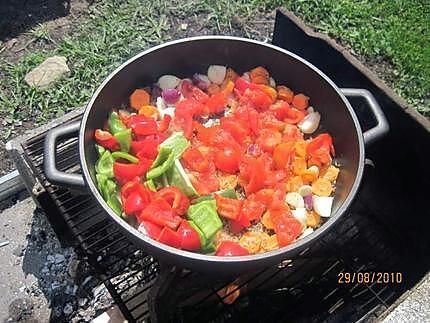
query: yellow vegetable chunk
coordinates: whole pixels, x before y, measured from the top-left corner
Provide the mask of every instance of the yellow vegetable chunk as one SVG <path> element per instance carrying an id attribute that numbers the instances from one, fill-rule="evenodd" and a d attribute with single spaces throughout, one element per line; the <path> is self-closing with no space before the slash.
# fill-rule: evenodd
<path id="1" fill-rule="evenodd" d="M 328 179 L 322 178 L 318 178 L 312 185 L 312 190 L 313 194 L 320 196 L 326 196 L 326 197 L 330 196 L 333 190 L 332 184 Z"/>

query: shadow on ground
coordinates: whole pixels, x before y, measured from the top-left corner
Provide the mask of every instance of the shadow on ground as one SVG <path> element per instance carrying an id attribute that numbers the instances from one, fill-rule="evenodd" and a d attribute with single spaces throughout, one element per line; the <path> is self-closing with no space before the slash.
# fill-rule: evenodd
<path id="1" fill-rule="evenodd" d="M 0 0 L 0 40 L 6 40 L 14 37 L 40 23 L 69 15 L 70 8 L 70 0 Z"/>

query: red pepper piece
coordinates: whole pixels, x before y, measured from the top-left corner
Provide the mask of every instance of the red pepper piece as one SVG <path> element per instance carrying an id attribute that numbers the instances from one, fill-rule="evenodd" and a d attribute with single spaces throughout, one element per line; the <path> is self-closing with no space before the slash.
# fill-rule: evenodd
<path id="1" fill-rule="evenodd" d="M 122 186 L 121 191 L 121 199 L 124 211 L 127 214 L 134 214 L 144 209 L 150 202 L 154 193 L 148 189 L 141 184 L 137 176 L 134 180 L 129 182 Z"/>
<path id="2" fill-rule="evenodd" d="M 264 212 L 266 208 L 265 204 L 257 200 L 256 195 L 252 193 L 243 203 L 241 213 L 246 215 L 249 221 L 260 220 L 260 219 Z"/>
<path id="3" fill-rule="evenodd" d="M 107 131 L 102 130 L 100 129 L 96 129 L 95 134 L 95 138 L 98 144 L 105 148 L 110 150 L 113 151 L 119 150 L 119 144 L 115 137 Z"/>
<path id="4" fill-rule="evenodd" d="M 210 113 L 217 113 L 221 112 L 225 109 L 227 102 L 227 98 L 226 93 L 222 92 L 221 92 L 214 94 L 207 100 L 206 105 L 208 108 Z"/>
<path id="5" fill-rule="evenodd" d="M 182 220 L 182 221 L 177 231 L 181 239 L 180 248 L 185 250 L 192 251 L 196 251 L 200 249 L 201 249 L 201 244 L 199 235 L 196 230 L 191 227 L 186 220 Z"/>
<path id="6" fill-rule="evenodd" d="M 157 199 L 164 199 L 171 207 L 177 214 L 182 215 L 186 212 L 190 204 L 189 200 L 185 194 L 180 190 L 177 187 L 171 186 L 165 187 L 160 190 L 156 192 L 154 198 Z"/>
<path id="7" fill-rule="evenodd" d="M 127 119 L 126 124 L 127 128 L 131 128 L 132 129 L 134 134 L 139 136 L 157 134 L 158 132 L 158 127 L 156 122 L 153 118 L 149 118 L 143 115 L 132 115 Z"/>
<path id="8" fill-rule="evenodd" d="M 219 215 L 223 216 L 225 218 L 232 220 L 237 220 L 242 207 L 242 200 L 234 199 L 223 197 L 219 194 L 215 194 L 215 198 L 217 207 L 217 211 Z"/>
<path id="9" fill-rule="evenodd" d="M 215 254 L 217 256 L 242 256 L 249 255 L 249 254 L 248 250 L 244 248 L 237 243 L 230 241 L 222 241 L 218 247 L 218 248 Z"/>
<path id="10" fill-rule="evenodd" d="M 285 207 L 284 209 L 270 210 L 270 218 L 274 226 L 274 230 L 277 236 L 278 243 L 280 247 L 286 246 L 292 243 L 300 234 L 302 230 L 302 224 L 298 220 L 291 216 L 288 216 Z"/>
<path id="11" fill-rule="evenodd" d="M 113 170 L 115 177 L 120 183 L 124 183 L 129 181 L 133 179 L 137 176 L 138 177 L 143 176 L 148 170 L 151 166 L 152 162 L 153 161 L 145 158 L 141 158 L 137 164 L 123 163 L 115 161 L 113 165 Z"/>
<path id="12" fill-rule="evenodd" d="M 146 207 L 140 213 L 137 217 L 138 223 L 144 220 L 149 221 L 160 226 L 165 226 L 175 230 L 179 225 L 182 219 L 176 213 L 166 201 L 161 199 L 157 199 L 159 200 L 154 200 Z"/>
<path id="13" fill-rule="evenodd" d="M 208 95 L 197 87 L 195 86 L 193 86 L 191 90 L 191 94 L 193 99 L 194 99 L 200 103 L 205 104 L 209 99 L 209 95 Z"/>
<path id="14" fill-rule="evenodd" d="M 180 248 L 181 244 L 181 238 L 177 232 L 168 227 L 164 227 L 161 232 L 157 240 L 162 243 L 176 248 Z"/>
<path id="15" fill-rule="evenodd" d="M 153 239 L 157 240 L 160 235 L 161 231 L 162 231 L 162 227 L 159 226 L 148 221 L 141 221 L 141 224 L 144 228 L 148 236 L 152 238 Z"/>
<path id="16" fill-rule="evenodd" d="M 158 149 L 159 141 L 158 139 L 150 138 L 146 139 L 137 141 L 132 141 L 131 146 L 131 150 L 133 154 L 138 155 L 138 153 L 140 157 L 144 157 L 150 159 L 155 159 L 158 153 Z"/>
<path id="17" fill-rule="evenodd" d="M 171 116 L 166 114 L 161 121 L 158 126 L 158 131 L 160 132 L 164 132 L 168 129 L 172 118 Z"/>

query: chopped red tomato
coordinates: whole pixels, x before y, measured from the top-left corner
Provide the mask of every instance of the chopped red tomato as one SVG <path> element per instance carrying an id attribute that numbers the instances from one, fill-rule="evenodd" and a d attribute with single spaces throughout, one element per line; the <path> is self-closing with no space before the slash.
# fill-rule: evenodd
<path id="1" fill-rule="evenodd" d="M 242 256 L 249 255 L 249 254 L 248 250 L 238 244 L 238 243 L 230 241 L 222 241 L 218 247 L 218 248 L 215 254 L 217 256 Z"/>
<path id="2" fill-rule="evenodd" d="M 308 164 L 313 165 L 319 166 L 324 165 L 330 162 L 331 158 L 330 154 L 334 155 L 335 153 L 333 145 L 331 136 L 327 133 L 323 133 L 314 138 L 306 147 L 306 155 L 308 162 Z"/>
<path id="3" fill-rule="evenodd" d="M 231 117 L 222 117 L 220 120 L 220 127 L 229 133 L 230 133 L 233 138 L 240 144 L 242 144 L 245 139 L 249 134 L 249 126 L 246 125 L 246 123 L 237 118 Z"/>
<path id="4" fill-rule="evenodd" d="M 183 153 L 182 158 L 185 167 L 193 171 L 201 172 L 205 172 L 208 171 L 209 167 L 209 161 L 201 152 L 197 147 L 191 146 Z"/>
<path id="5" fill-rule="evenodd" d="M 244 200 L 242 208 L 241 213 L 246 215 L 248 220 L 250 221 L 259 220 L 264 212 L 266 208 L 265 204 L 259 201 L 258 200 L 254 194 L 252 194 L 245 200 Z"/>
<path id="6" fill-rule="evenodd" d="M 272 187 L 273 187 L 279 183 L 285 182 L 288 177 L 289 174 L 290 173 L 283 169 L 282 170 L 268 171 L 267 174 L 268 175 L 266 178 L 265 183 L 264 181 L 265 186 Z"/>
<path id="7" fill-rule="evenodd" d="M 232 145 L 226 143 L 216 150 L 214 156 L 215 165 L 218 169 L 227 173 L 231 173 L 232 174 L 236 173 L 239 169 L 239 165 L 241 158 L 241 154 L 239 150 Z"/>
<path id="8" fill-rule="evenodd" d="M 216 191 L 218 191 L 220 186 L 218 178 L 209 172 L 205 173 L 200 173 L 195 177 L 190 177 L 192 184 L 200 196 L 201 195 L 208 195 Z"/>
<path id="9" fill-rule="evenodd" d="M 266 111 L 272 103 L 272 100 L 270 96 L 263 91 L 259 89 L 254 89 L 252 90 L 248 89 L 244 91 L 244 96 L 248 101 L 257 111 Z"/>
<path id="10" fill-rule="evenodd" d="M 180 190 L 176 187 L 172 186 L 168 186 L 163 188 L 155 193 L 154 199 L 159 199 L 159 198 L 163 199 L 168 202 L 171 207 L 177 214 L 182 215 L 186 212 L 189 206 L 189 200 L 185 194 Z"/>
<path id="11" fill-rule="evenodd" d="M 219 126 L 215 125 L 215 126 L 208 127 L 204 127 L 203 125 L 198 122 L 194 121 L 193 124 L 194 129 L 197 131 L 197 137 L 200 141 L 206 145 L 211 145 L 216 134 L 219 129 Z"/>
<path id="12" fill-rule="evenodd" d="M 181 238 L 179 234 L 175 231 L 168 227 L 164 227 L 161 232 L 157 240 L 162 243 L 176 248 L 180 248 L 181 244 Z"/>
<path id="13" fill-rule="evenodd" d="M 95 138 L 98 144 L 107 149 L 108 149 L 112 151 L 119 150 L 119 144 L 115 137 L 110 133 L 108 131 L 104 131 L 100 129 L 96 129 L 95 134 Z"/>
<path id="14" fill-rule="evenodd" d="M 275 233 L 276 233 L 279 246 L 282 247 L 286 246 L 290 244 L 299 236 L 302 231 L 302 224 L 298 220 L 293 217 L 285 215 L 282 210 L 270 210 L 270 218 L 274 226 Z"/>
<path id="15" fill-rule="evenodd" d="M 248 164 L 246 168 L 246 169 L 248 173 L 247 175 L 249 179 L 249 181 L 245 186 L 244 188 L 247 195 L 255 192 L 263 188 L 264 187 L 265 175 L 265 166 L 263 160 L 260 158 L 253 158 Z"/>
<path id="16" fill-rule="evenodd" d="M 259 136 L 256 141 L 256 142 L 263 150 L 264 151 L 271 153 L 277 145 L 281 143 L 282 137 L 281 133 L 279 131 L 275 131 L 270 129 L 262 129 L 259 134 Z"/>
<path id="17" fill-rule="evenodd" d="M 166 131 L 169 127 L 172 118 L 171 116 L 166 114 L 158 125 L 158 131 L 162 133 L 162 132 Z"/>
<path id="18" fill-rule="evenodd" d="M 224 217 L 228 219 L 235 220 L 238 218 L 239 214 L 241 211 L 243 201 L 242 200 L 234 199 L 223 197 L 221 195 L 215 194 L 215 198 L 217 206 L 217 211 L 219 215 Z"/>
<path id="19" fill-rule="evenodd" d="M 288 168 L 291 164 L 294 158 L 295 153 L 294 150 L 294 142 L 284 142 L 279 144 L 274 148 L 273 155 L 273 160 L 275 165 L 277 169 L 284 169 Z"/>
<path id="20" fill-rule="evenodd" d="M 284 130 L 285 124 L 284 122 L 278 120 L 272 112 L 268 111 L 267 112 L 261 113 L 260 114 L 260 120 L 259 118 L 260 124 L 260 128 L 270 129 L 276 131 L 280 131 L 282 132 Z"/>
<path id="21" fill-rule="evenodd" d="M 180 113 L 177 111 L 175 111 L 175 118 L 173 122 L 173 129 L 177 131 L 183 131 L 184 135 L 188 140 L 192 137 L 193 127 L 192 123 L 193 123 L 192 115 L 187 113 Z"/>
<path id="22" fill-rule="evenodd" d="M 191 90 L 192 98 L 198 102 L 204 104 L 209 100 L 209 96 L 204 92 L 197 87 L 195 86 L 193 86 Z"/>
<path id="23" fill-rule="evenodd" d="M 287 110 L 287 115 L 284 119 L 284 122 L 291 124 L 296 124 L 303 120 L 305 116 L 305 114 L 304 112 L 294 108 L 290 108 L 292 109 Z"/>
<path id="24" fill-rule="evenodd" d="M 292 124 L 285 124 L 285 129 L 284 127 L 283 135 L 282 139 L 285 141 L 292 141 L 303 140 L 304 136 L 303 134 L 297 126 Z"/>
<path id="25" fill-rule="evenodd" d="M 206 105 L 208 108 L 210 113 L 217 113 L 221 112 L 225 109 L 227 102 L 227 98 L 226 93 L 222 92 L 217 93 L 210 96 L 206 103 Z"/>
<path id="26" fill-rule="evenodd" d="M 240 77 L 236 79 L 235 84 L 235 90 L 237 90 L 239 94 L 243 95 L 246 90 L 249 89 L 253 90 L 255 89 L 259 89 L 259 86 L 256 84 L 254 84 L 245 80 L 244 78 Z"/>
<path id="27" fill-rule="evenodd" d="M 276 117 L 277 119 L 282 121 L 289 116 L 289 111 L 291 108 L 289 104 L 285 101 L 281 100 L 279 100 L 270 106 L 269 111 L 273 113 Z"/>
<path id="28" fill-rule="evenodd" d="M 273 189 L 262 189 L 255 193 L 255 200 L 262 203 L 263 204 L 267 207 L 271 204 L 273 199 L 274 191 Z"/>

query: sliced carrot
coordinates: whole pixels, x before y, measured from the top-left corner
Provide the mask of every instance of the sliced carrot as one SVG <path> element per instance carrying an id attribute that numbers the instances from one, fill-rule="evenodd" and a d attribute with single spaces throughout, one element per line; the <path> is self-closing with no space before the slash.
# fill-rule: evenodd
<path id="1" fill-rule="evenodd" d="M 304 157 L 296 157 L 293 162 L 293 171 L 295 175 L 300 175 L 304 173 L 307 169 L 307 165 L 306 161 Z"/>
<path id="2" fill-rule="evenodd" d="M 301 176 L 294 176 L 287 182 L 286 187 L 287 192 L 297 192 L 302 185 L 304 184 Z"/>
<path id="3" fill-rule="evenodd" d="M 310 166 L 306 171 L 301 174 L 301 177 L 304 183 L 309 184 L 307 183 L 311 183 L 317 180 L 318 179 L 319 171 L 318 167 L 314 166 Z"/>
<path id="4" fill-rule="evenodd" d="M 211 83 L 208 87 L 207 91 L 209 95 L 211 95 L 219 93 L 221 90 L 220 86 L 214 83 Z"/>
<path id="5" fill-rule="evenodd" d="M 270 83 L 269 78 L 270 77 L 269 73 L 264 67 L 260 66 L 255 68 L 250 71 L 250 79 L 252 83 L 259 84 L 263 84 L 267 85 Z"/>
<path id="6" fill-rule="evenodd" d="M 261 232 L 256 232 L 248 231 L 250 232 L 245 232 L 240 239 L 239 242 L 240 245 L 249 251 L 249 253 L 253 254 L 257 253 L 260 249 L 261 246 L 262 238 Z"/>
<path id="7" fill-rule="evenodd" d="M 261 219 L 261 223 L 265 226 L 264 227 L 270 230 L 272 230 L 274 229 L 274 225 L 272 221 L 271 222 L 270 213 L 269 211 L 266 211 L 263 215 Z"/>
<path id="8" fill-rule="evenodd" d="M 281 85 L 276 87 L 278 94 L 278 99 L 286 101 L 288 103 L 292 103 L 294 96 L 294 94 L 292 90 L 285 86 Z"/>
<path id="9" fill-rule="evenodd" d="M 144 106 L 150 104 L 150 94 L 146 91 L 143 89 L 137 89 L 131 94 L 130 99 L 130 105 L 133 109 L 138 110 Z"/>
<path id="10" fill-rule="evenodd" d="M 308 142 L 304 140 L 299 140 L 297 141 L 296 141 L 294 146 L 295 150 L 297 156 L 301 157 L 305 157 L 306 155 L 306 149 Z"/>
<path id="11" fill-rule="evenodd" d="M 139 115 L 143 115 L 149 118 L 151 118 L 158 119 L 159 113 L 157 108 L 153 106 L 149 105 L 145 105 L 139 109 L 138 113 Z"/>
<path id="12" fill-rule="evenodd" d="M 333 190 L 332 184 L 328 179 L 322 178 L 318 178 L 312 185 L 312 191 L 315 195 L 322 196 L 330 196 Z"/>
<path id="13" fill-rule="evenodd" d="M 303 110 L 302 111 L 308 108 L 309 104 L 309 97 L 305 96 L 305 95 L 300 93 L 300 94 L 295 95 L 292 101 L 292 105 L 299 110 Z"/>
<path id="14" fill-rule="evenodd" d="M 275 250 L 279 248 L 279 246 L 276 233 L 275 235 L 267 236 L 267 237 L 262 239 L 261 247 L 260 252 L 265 252 Z"/>
<path id="15" fill-rule="evenodd" d="M 228 80 L 224 82 L 223 83 L 221 87 L 222 91 L 223 91 L 228 94 L 232 93 L 234 88 L 234 82 L 232 80 Z"/>
<path id="16" fill-rule="evenodd" d="M 306 224 L 308 227 L 315 228 L 319 225 L 320 221 L 320 215 L 318 214 L 314 211 L 311 211 L 307 213 L 306 222 Z"/>
<path id="17" fill-rule="evenodd" d="M 270 96 L 272 100 L 272 103 L 276 101 L 277 96 L 277 92 L 273 87 L 265 85 L 261 85 L 261 90 Z"/>
<path id="18" fill-rule="evenodd" d="M 227 68 L 225 78 L 225 80 L 233 81 L 233 82 L 238 78 L 238 74 L 231 68 Z"/>
<path id="19" fill-rule="evenodd" d="M 321 175 L 321 177 L 326 179 L 332 182 L 336 181 L 337 178 L 340 170 L 336 167 L 332 165 L 330 165 Z"/>

